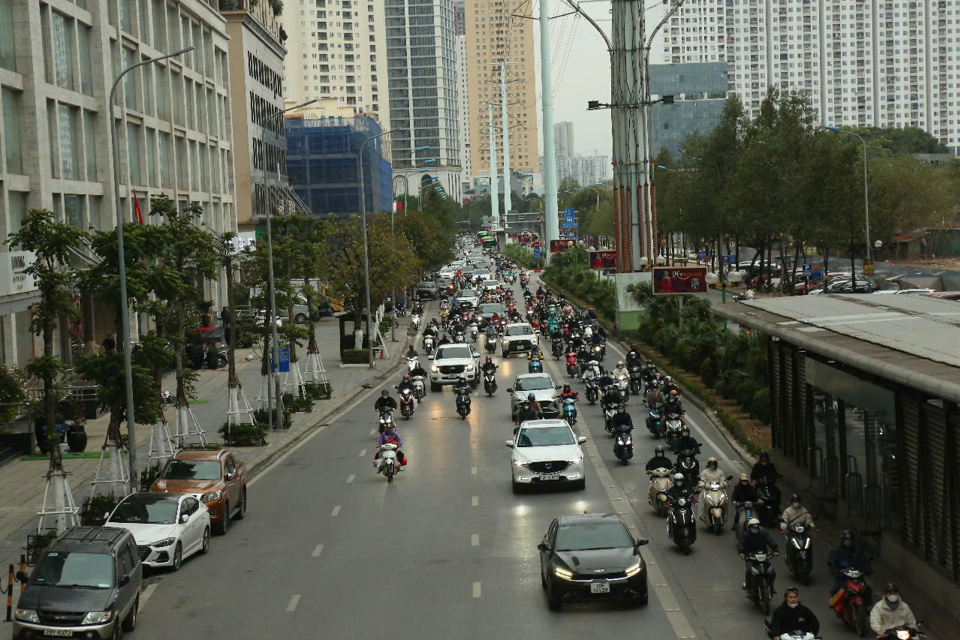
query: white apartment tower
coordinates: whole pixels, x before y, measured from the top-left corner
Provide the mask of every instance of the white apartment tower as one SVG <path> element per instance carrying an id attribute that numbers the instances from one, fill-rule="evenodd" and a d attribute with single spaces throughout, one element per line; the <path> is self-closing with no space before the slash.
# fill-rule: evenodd
<path id="1" fill-rule="evenodd" d="M 288 0 L 283 15 L 287 52 L 284 71 L 284 95 L 290 106 L 314 99 L 335 99 L 340 106 L 352 108 L 355 113 L 374 116 L 385 129 L 389 126 L 390 116 L 386 93 L 386 50 L 383 0 Z"/>
<path id="2" fill-rule="evenodd" d="M 456 35 L 456 61 L 458 92 L 457 98 L 458 110 L 458 119 L 460 123 L 460 144 L 462 167 L 461 179 L 464 191 L 473 190 L 473 175 L 471 153 L 471 128 L 468 123 L 469 119 L 469 88 L 467 70 L 467 51 L 466 34 Z"/>
<path id="3" fill-rule="evenodd" d="M 960 3 L 949 0 L 871 0 L 805 0 L 801 2 L 776 2 L 772 0 L 700 0 L 682 5 L 665 28 L 663 50 L 667 62 L 728 62 L 730 89 L 740 96 L 750 113 L 755 115 L 769 85 L 809 92 L 822 124 L 831 126 L 920 127 L 956 152 L 960 146 L 960 115 L 957 104 L 960 81 L 955 70 L 960 60 Z"/>
<path id="4" fill-rule="evenodd" d="M 438 178 L 447 196 L 459 201 L 462 193 L 461 176 L 461 156 L 454 9 L 452 0 L 383 0 L 385 5 L 388 85 L 391 118 L 390 122 L 393 166 L 400 175 L 406 169 L 419 180 Z M 424 174 L 418 172 L 423 166 L 430 170 Z"/>

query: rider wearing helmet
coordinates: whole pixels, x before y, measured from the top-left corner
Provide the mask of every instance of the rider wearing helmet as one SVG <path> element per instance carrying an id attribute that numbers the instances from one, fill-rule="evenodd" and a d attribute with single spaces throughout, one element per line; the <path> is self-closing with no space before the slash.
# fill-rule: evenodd
<path id="1" fill-rule="evenodd" d="M 523 422 L 529 420 L 535 420 L 542 419 L 543 415 L 539 405 L 530 393 L 530 397 L 522 402 L 516 416 L 515 424 L 519 425 Z"/>
<path id="2" fill-rule="evenodd" d="M 482 365 L 481 369 L 484 374 L 493 373 L 497 372 L 498 366 L 493 361 L 491 356 L 488 355 L 485 360 L 485 363 Z"/>
<path id="3" fill-rule="evenodd" d="M 781 518 L 781 530 L 786 530 L 791 524 L 800 524 L 811 528 L 815 528 L 815 524 L 812 516 L 806 508 L 802 506 L 801 497 L 797 494 L 791 495 L 791 504 L 784 511 Z"/>
<path id="4" fill-rule="evenodd" d="M 676 473 L 673 477 L 673 486 L 665 492 L 670 502 L 675 502 L 681 498 L 691 499 L 694 492 L 692 488 L 686 486 L 685 478 L 682 473 Z"/>
<path id="5" fill-rule="evenodd" d="M 710 457 L 707 461 L 706 466 L 701 472 L 699 477 L 702 486 L 708 486 L 715 482 L 720 483 L 721 485 L 725 484 L 725 477 L 723 473 L 719 468 L 717 457 Z"/>
<path id="6" fill-rule="evenodd" d="M 846 529 L 841 532 L 841 544 L 829 553 L 827 562 L 829 570 L 834 574 L 834 584 L 830 594 L 835 594 L 842 588 L 843 582 L 842 572 L 848 569 L 855 569 L 860 571 L 865 575 L 869 575 L 873 572 L 870 559 L 861 547 L 856 545 L 853 530 Z M 869 587 L 865 585 L 864 602 L 872 602 Z"/>
<path id="7" fill-rule="evenodd" d="M 661 392 L 664 394 L 664 413 L 671 413 L 682 417 L 685 412 L 682 406 L 679 393 L 676 389 L 671 389 L 667 392 L 665 384 Z"/>
<path id="8" fill-rule="evenodd" d="M 611 421 L 612 430 L 617 431 L 630 432 L 634 428 L 630 414 L 626 412 L 624 404 L 621 402 L 617 404 L 616 412 Z"/>
<path id="9" fill-rule="evenodd" d="M 679 387 L 671 376 L 666 376 L 664 380 L 663 392 L 668 395 L 671 391 L 676 390 L 678 395 L 681 392 Z"/>
<path id="10" fill-rule="evenodd" d="M 665 453 L 664 447 L 661 445 L 657 445 L 654 456 L 646 463 L 646 471 L 649 472 L 659 468 L 673 469 L 675 465 L 673 462 Z"/>
<path id="11" fill-rule="evenodd" d="M 398 406 L 396 400 L 390 396 L 390 392 L 386 389 L 383 389 L 381 393 L 381 397 L 376 400 L 375 405 L 375 409 L 379 414 L 389 409 L 392 410 L 396 410 Z"/>
<path id="12" fill-rule="evenodd" d="M 750 481 L 749 476 L 745 473 L 741 473 L 739 481 L 734 488 L 732 493 L 731 500 L 736 506 L 734 517 L 734 529 L 735 533 L 739 521 L 743 505 L 748 502 L 752 503 L 756 503 L 758 499 L 758 494 L 755 485 Z"/>
<path id="13" fill-rule="evenodd" d="M 560 395 L 561 401 L 566 398 L 573 398 L 574 400 L 578 399 L 578 394 L 572 390 L 570 384 L 564 384 L 563 389 Z"/>
<path id="14" fill-rule="evenodd" d="M 385 430 L 379 435 L 373 464 L 375 468 L 379 466 L 379 459 L 381 451 L 381 447 L 385 444 L 394 444 L 397 448 L 397 459 L 402 467 L 407 463 L 406 459 L 403 453 L 400 449 L 402 445 L 402 438 L 396 430 L 395 426 L 392 422 L 387 424 Z"/>
<path id="15" fill-rule="evenodd" d="M 676 450 L 678 452 L 691 451 L 695 455 L 700 453 L 701 444 L 690 435 L 690 429 L 688 426 L 684 425 L 681 431 L 681 438 L 678 440 Z"/>
<path id="16" fill-rule="evenodd" d="M 751 518 L 748 522 L 743 533 L 739 536 L 738 543 L 738 552 L 740 559 L 745 559 L 746 554 L 768 553 L 772 553 L 773 557 L 779 557 L 778 548 L 774 540 L 765 532 L 761 529 L 759 520 L 756 518 Z M 746 576 L 742 588 L 747 589 L 747 582 L 750 578 L 750 565 L 746 565 Z M 776 593 L 773 589 L 771 583 L 771 593 Z"/>
<path id="17" fill-rule="evenodd" d="M 820 629 L 820 624 L 814 613 L 807 607 L 800 603 L 798 588 L 790 587 L 785 590 L 783 603 L 773 611 L 770 626 L 773 640 L 781 640 L 783 634 L 792 634 L 797 631 L 817 635 Z"/>
<path id="18" fill-rule="evenodd" d="M 765 452 L 760 454 L 758 462 L 753 467 L 751 471 L 751 480 L 757 482 L 764 481 L 768 483 L 776 481 L 780 477 L 774 464 L 770 462 L 770 455 Z"/>
<path id="19" fill-rule="evenodd" d="M 397 391 L 402 394 L 404 390 L 409 390 L 412 394 L 415 390 L 414 385 L 411 379 L 411 374 L 405 374 L 402 379 L 401 383 L 397 386 Z"/>

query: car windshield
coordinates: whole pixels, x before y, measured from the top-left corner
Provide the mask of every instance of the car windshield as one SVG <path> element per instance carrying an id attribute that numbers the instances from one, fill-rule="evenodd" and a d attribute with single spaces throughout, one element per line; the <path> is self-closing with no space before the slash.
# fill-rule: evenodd
<path id="1" fill-rule="evenodd" d="M 129 496 L 120 503 L 110 518 L 110 523 L 166 524 L 175 524 L 178 510 L 178 497 L 160 493 L 151 493 Z"/>
<path id="2" fill-rule="evenodd" d="M 534 333 L 532 327 L 528 325 L 522 325 L 520 326 L 508 326 L 506 330 L 506 335 L 511 336 L 533 335 Z"/>
<path id="3" fill-rule="evenodd" d="M 455 359 L 467 359 L 472 358 L 472 353 L 469 347 L 462 345 L 457 345 L 453 346 L 446 346 L 439 349 L 434 360 Z"/>
<path id="4" fill-rule="evenodd" d="M 482 284 L 486 287 L 496 287 L 499 283 L 495 280 L 490 279 L 492 280 L 484 280 Z"/>
<path id="5" fill-rule="evenodd" d="M 477 297 L 476 291 L 467 289 L 463 289 L 457 296 L 463 298 L 468 297 L 473 298 Z"/>
<path id="6" fill-rule="evenodd" d="M 217 480 L 221 478 L 221 466 L 219 461 L 207 460 L 171 460 L 167 465 L 162 475 L 162 479 L 179 480 Z"/>
<path id="7" fill-rule="evenodd" d="M 434 282 L 424 282 L 419 286 L 422 288 L 428 288 L 428 289 L 437 287 L 437 284 Z"/>
<path id="8" fill-rule="evenodd" d="M 105 553 L 60 552 L 48 552 L 41 560 L 33 574 L 33 583 L 38 585 L 96 589 L 108 589 L 113 586 L 114 568 L 113 556 Z"/>
<path id="9" fill-rule="evenodd" d="M 573 551 L 592 550 L 629 547 L 633 544 L 630 536 L 621 522 L 583 523 L 585 522 L 560 525 L 557 534 L 555 546 L 556 551 Z"/>
<path id="10" fill-rule="evenodd" d="M 517 447 L 525 447 L 563 446 L 577 444 L 572 431 L 567 427 L 555 427 L 527 427 L 522 429 L 518 436 Z"/>
<path id="11" fill-rule="evenodd" d="M 500 303 L 486 303 L 481 305 L 481 312 L 485 314 L 487 313 L 491 314 L 496 313 L 501 314 L 505 311 L 505 307 Z"/>
<path id="12" fill-rule="evenodd" d="M 529 391 L 553 389 L 554 385 L 552 379 L 548 376 L 540 376 L 536 377 L 530 377 L 518 379 L 515 386 L 515 391 Z"/>

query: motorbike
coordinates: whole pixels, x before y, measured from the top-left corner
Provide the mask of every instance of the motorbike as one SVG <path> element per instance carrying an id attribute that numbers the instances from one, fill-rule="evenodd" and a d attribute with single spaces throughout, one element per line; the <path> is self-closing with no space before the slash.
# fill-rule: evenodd
<path id="1" fill-rule="evenodd" d="M 918 628 L 913 628 L 905 625 L 885 630 L 883 637 L 889 640 L 911 640 L 915 639 L 926 638 L 926 634 L 919 626 L 921 623 L 918 622 Z"/>
<path id="2" fill-rule="evenodd" d="M 665 468 L 659 468 L 652 471 L 648 471 L 647 474 L 650 478 L 650 484 L 648 492 L 648 502 L 657 512 L 662 517 L 666 515 L 667 505 L 667 496 L 665 492 L 673 486 L 672 475 L 672 470 Z"/>
<path id="3" fill-rule="evenodd" d="M 458 326 L 454 333 L 454 343 L 465 343 L 465 334 L 462 328 Z"/>
<path id="4" fill-rule="evenodd" d="M 696 485 L 698 481 L 700 471 L 699 462 L 696 457 L 696 451 L 688 448 L 679 452 L 677 467 L 677 471 L 683 474 L 687 486 L 691 487 Z"/>
<path id="5" fill-rule="evenodd" d="M 701 511 L 701 518 L 710 529 L 717 535 L 719 535 L 726 521 L 728 509 L 728 497 L 723 485 L 719 482 L 713 482 L 703 488 L 704 506 Z"/>
<path id="6" fill-rule="evenodd" d="M 432 352 L 435 344 L 435 338 L 431 335 L 425 335 L 422 342 L 424 350 L 429 353 Z"/>
<path id="7" fill-rule="evenodd" d="M 675 502 L 668 499 L 666 507 L 670 508 L 667 527 L 668 536 L 673 542 L 685 555 L 689 555 L 692 546 L 696 539 L 697 531 L 693 507 L 698 501 L 691 495 L 687 497 L 680 497 Z"/>
<path id="8" fill-rule="evenodd" d="M 628 374 L 620 374 L 614 379 L 619 390 L 624 403 L 628 401 L 630 393 L 630 378 Z"/>
<path id="9" fill-rule="evenodd" d="M 497 347 L 497 340 L 495 336 L 487 335 L 485 341 L 485 348 L 488 353 L 494 353 Z"/>
<path id="10" fill-rule="evenodd" d="M 614 456 L 621 460 L 623 465 L 627 465 L 629 461 L 633 456 L 632 433 L 625 431 L 619 431 L 616 435 L 614 447 Z"/>
<path id="11" fill-rule="evenodd" d="M 552 341 L 552 354 L 555 359 L 559 359 L 564 353 L 563 346 L 563 342 L 561 338 L 554 338 Z"/>
<path id="12" fill-rule="evenodd" d="M 381 412 L 379 416 L 379 433 L 381 434 L 386 430 L 386 426 L 393 423 L 392 413 L 393 409 L 388 409 Z"/>
<path id="13" fill-rule="evenodd" d="M 400 407 L 401 415 L 408 421 L 413 414 L 415 409 L 415 397 L 413 391 L 410 389 L 405 389 L 399 392 L 400 400 Z"/>
<path id="14" fill-rule="evenodd" d="M 532 358 L 528 360 L 528 373 L 542 373 L 543 367 L 542 359 L 538 358 Z"/>
<path id="15" fill-rule="evenodd" d="M 406 361 L 408 372 L 413 371 L 417 367 L 418 363 L 418 358 L 415 356 L 411 357 L 406 357 Z"/>
<path id="16" fill-rule="evenodd" d="M 471 399 L 468 393 L 457 394 L 456 401 L 457 412 L 460 416 L 462 420 L 465 420 L 471 409 Z"/>
<path id="17" fill-rule="evenodd" d="M 642 368 L 638 365 L 633 365 L 629 367 L 630 379 L 630 392 L 634 395 L 640 395 L 642 387 L 642 376 L 641 378 Z"/>
<path id="18" fill-rule="evenodd" d="M 599 392 L 595 378 L 587 378 L 585 394 L 590 405 L 594 405 L 599 398 Z"/>
<path id="19" fill-rule="evenodd" d="M 604 408 L 604 427 L 607 432 L 612 436 L 614 435 L 614 430 L 612 424 L 613 417 L 616 415 L 616 411 L 614 407 L 611 406 Z"/>
<path id="20" fill-rule="evenodd" d="M 601 362 L 605 359 L 605 344 L 598 344 L 591 347 L 591 353 L 593 358 L 598 361 Z"/>
<path id="21" fill-rule="evenodd" d="M 813 557 L 811 532 L 807 525 L 797 522 L 787 526 L 786 533 L 785 558 L 788 569 L 801 583 L 807 584 L 813 568 Z"/>
<path id="22" fill-rule="evenodd" d="M 781 494 L 775 480 L 767 481 L 761 477 L 757 484 L 757 490 L 759 501 L 759 506 L 756 516 L 764 527 L 774 525 L 779 521 L 781 511 L 780 506 L 781 498 Z"/>
<path id="23" fill-rule="evenodd" d="M 768 554 L 764 553 L 747 554 L 746 561 L 750 563 L 747 586 L 748 597 L 762 609 L 765 615 L 769 615 L 771 606 L 771 599 L 776 573 L 769 560 Z"/>
<path id="24" fill-rule="evenodd" d="M 488 373 L 484 373 L 484 391 L 489 395 L 487 396 L 492 396 L 497 390 L 496 375 L 492 372 Z"/>
<path id="25" fill-rule="evenodd" d="M 863 572 L 855 568 L 847 568 L 841 572 L 842 580 L 842 589 L 830 599 L 830 605 L 840 619 L 847 625 L 851 627 L 859 637 L 864 637 L 869 627 L 870 608 L 872 604 L 866 600 L 867 588 Z"/>
<path id="26" fill-rule="evenodd" d="M 412 377 L 411 380 L 414 386 L 414 394 L 419 404 L 425 396 L 426 388 L 424 378 L 423 376 L 418 375 Z"/>
<path id="27" fill-rule="evenodd" d="M 568 351 L 566 354 L 566 368 L 568 376 L 575 376 L 578 362 L 577 355 L 575 351 Z"/>
<path id="28" fill-rule="evenodd" d="M 561 412 L 562 418 L 566 420 L 571 427 L 575 425 L 577 421 L 576 399 L 572 397 L 566 397 L 562 399 L 562 410 Z"/>
<path id="29" fill-rule="evenodd" d="M 379 463 L 377 471 L 382 474 L 387 478 L 388 483 L 392 483 L 394 476 L 400 471 L 401 467 L 399 460 L 397 458 L 397 446 L 391 443 L 381 445 L 380 450 Z"/>
<path id="30" fill-rule="evenodd" d="M 665 424 L 660 413 L 659 407 L 650 407 L 646 422 L 648 429 L 654 437 L 658 439 L 665 436 Z"/>
<path id="31" fill-rule="evenodd" d="M 414 331 L 419 330 L 421 322 L 421 315 L 418 313 L 414 313 L 411 317 L 411 326 L 413 327 Z"/>
<path id="32" fill-rule="evenodd" d="M 681 437 L 682 425 L 681 420 L 679 415 L 675 413 L 667 413 L 665 423 L 665 432 L 664 436 L 669 446 L 672 450 L 675 450 Z"/>
<path id="33" fill-rule="evenodd" d="M 479 336 L 479 327 L 475 321 L 471 321 L 468 326 L 468 330 L 471 342 L 475 342 Z"/>

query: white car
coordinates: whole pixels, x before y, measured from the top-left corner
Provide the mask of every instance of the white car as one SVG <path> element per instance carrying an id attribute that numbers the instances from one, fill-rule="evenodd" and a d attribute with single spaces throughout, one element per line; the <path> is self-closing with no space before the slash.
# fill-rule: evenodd
<path id="1" fill-rule="evenodd" d="M 512 449 L 511 458 L 512 484 L 514 493 L 518 493 L 523 485 L 571 484 L 577 489 L 585 489 L 584 456 L 580 445 L 586 441 L 586 437 L 578 437 L 565 420 L 532 420 L 523 422 L 512 440 L 506 440 L 506 446 Z"/>
<path id="2" fill-rule="evenodd" d="M 461 377 L 465 377 L 473 386 L 479 382 L 480 372 L 479 360 L 481 354 L 469 344 L 458 343 L 456 344 L 445 344 L 439 347 L 434 355 L 427 357 L 434 362 L 430 368 L 430 382 L 432 391 L 439 391 L 443 384 L 455 384 Z"/>
<path id="3" fill-rule="evenodd" d="M 479 297 L 477 291 L 472 289 L 463 289 L 456 294 L 455 301 L 460 305 L 468 305 L 472 308 L 476 308 L 479 303 Z"/>
<path id="4" fill-rule="evenodd" d="M 494 291 L 501 285 L 498 281 L 494 279 L 486 279 L 480 285 L 483 290 L 488 291 Z"/>
<path id="5" fill-rule="evenodd" d="M 167 567 L 176 572 L 184 559 L 197 553 L 205 554 L 209 550 L 211 530 L 210 514 L 207 508 L 194 495 L 153 492 L 140 492 L 129 495 L 120 502 L 108 518 L 103 526 L 126 529 L 132 533 L 136 542 L 140 560 L 144 565 L 152 567 Z"/>
<path id="6" fill-rule="evenodd" d="M 511 400 L 511 417 L 515 420 L 522 402 L 529 399 L 529 395 L 533 394 L 545 417 L 559 418 L 560 408 L 558 397 L 561 387 L 556 385 L 550 375 L 546 373 L 529 373 L 518 376 L 513 386 L 507 389 Z"/>
<path id="7" fill-rule="evenodd" d="M 512 323 L 507 325 L 503 336 L 501 339 L 501 353 L 504 358 L 514 353 L 530 351 L 533 347 L 539 345 L 539 336 L 529 323 Z"/>
<path id="8" fill-rule="evenodd" d="M 455 274 L 454 269 L 450 268 L 442 268 L 438 274 L 440 278 L 453 278 Z"/>

